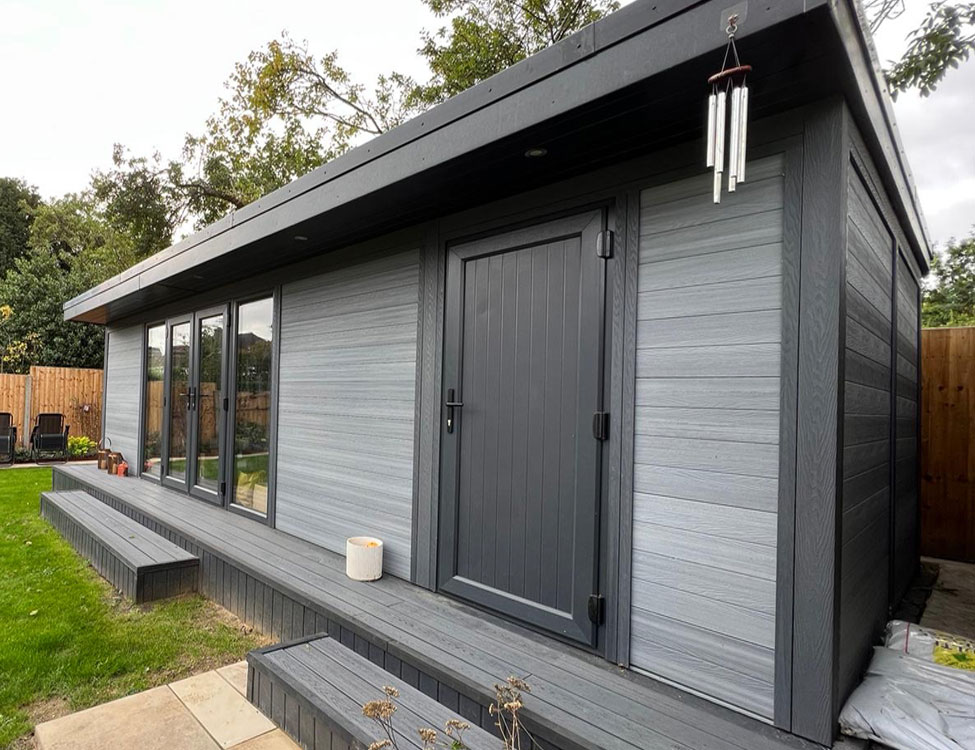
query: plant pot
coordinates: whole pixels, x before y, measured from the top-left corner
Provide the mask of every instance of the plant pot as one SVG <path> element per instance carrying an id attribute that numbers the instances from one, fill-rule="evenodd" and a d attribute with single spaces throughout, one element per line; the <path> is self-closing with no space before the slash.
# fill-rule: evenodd
<path id="1" fill-rule="evenodd" d="M 108 455 L 106 463 L 106 467 L 107 473 L 111 475 L 117 473 L 118 464 L 122 461 L 122 454 L 119 452 L 111 451 Z"/>
<path id="2" fill-rule="evenodd" d="M 347 539 L 347 576 L 353 580 L 362 581 L 373 581 L 378 579 L 382 576 L 383 546 L 382 541 L 376 538 L 360 536 Z"/>

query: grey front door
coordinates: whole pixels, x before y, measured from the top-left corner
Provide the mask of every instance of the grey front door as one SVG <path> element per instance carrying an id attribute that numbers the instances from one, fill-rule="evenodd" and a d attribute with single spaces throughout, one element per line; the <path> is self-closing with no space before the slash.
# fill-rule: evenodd
<path id="1" fill-rule="evenodd" d="M 604 223 L 604 211 L 593 211 L 448 247 L 442 426 L 442 472 L 438 580 L 441 589 L 529 624 L 586 644 L 595 644 L 596 628 L 588 614 L 589 599 L 597 589 L 600 442 L 594 437 L 594 413 L 601 409 L 605 261 L 597 257 L 596 244 Z"/>

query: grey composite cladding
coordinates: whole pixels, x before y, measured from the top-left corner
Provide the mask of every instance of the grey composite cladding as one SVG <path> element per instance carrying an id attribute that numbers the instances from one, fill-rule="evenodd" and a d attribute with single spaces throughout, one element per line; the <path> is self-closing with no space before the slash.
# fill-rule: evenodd
<path id="1" fill-rule="evenodd" d="M 138 466 L 140 437 L 139 432 L 142 385 L 143 325 L 121 328 L 109 328 L 108 333 L 108 348 L 105 373 L 106 380 L 105 393 L 105 434 L 109 441 L 106 446 L 121 452 L 132 468 Z"/>
<path id="2" fill-rule="evenodd" d="M 773 710 L 779 438 L 784 158 L 777 154 L 748 164 L 748 181 L 716 206 L 711 201 L 711 175 L 700 175 L 644 190 L 641 198 L 637 317 L 637 367 L 634 464 L 631 661 L 634 666 L 771 719 Z"/>
<path id="3" fill-rule="evenodd" d="M 851 164 L 848 173 L 848 213 L 847 222 L 844 417 L 840 606 L 839 673 L 839 701 L 851 691 L 887 616 L 890 552 L 891 343 L 892 323 L 893 238 L 860 174 Z"/>
<path id="4" fill-rule="evenodd" d="M 347 537 L 368 534 L 384 540 L 384 568 L 399 577 L 409 578 L 411 546 L 415 377 L 418 317 L 419 251 L 411 249 L 284 285 L 281 296 L 281 357 L 279 386 L 276 511 L 277 528 L 344 555 Z"/>

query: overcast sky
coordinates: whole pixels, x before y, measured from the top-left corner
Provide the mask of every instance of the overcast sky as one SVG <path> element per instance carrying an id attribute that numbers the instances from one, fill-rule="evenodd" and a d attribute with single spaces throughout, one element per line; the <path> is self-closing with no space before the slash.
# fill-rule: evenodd
<path id="1" fill-rule="evenodd" d="M 164 157 L 178 155 L 186 131 L 200 131 L 207 116 L 212 113 L 234 63 L 287 28 L 295 38 L 309 40 L 313 50 L 339 49 L 343 65 L 366 82 L 391 68 L 425 79 L 425 65 L 416 53 L 420 29 L 439 25 L 419 0 L 318 0 L 42 0 L 0 0 L 0 151 L 0 176 L 19 176 L 37 187 L 46 198 L 85 188 L 92 169 L 109 167 L 113 143 L 121 142 L 138 154 L 160 151 Z M 975 221 L 975 60 L 950 73 L 942 87 L 928 99 L 903 94 L 894 105 L 900 130 L 912 166 L 932 239 L 938 242 L 966 234 Z M 900 55 L 906 34 L 917 25 L 928 0 L 907 0 L 908 12 L 882 29 L 876 42 L 883 62 Z"/>

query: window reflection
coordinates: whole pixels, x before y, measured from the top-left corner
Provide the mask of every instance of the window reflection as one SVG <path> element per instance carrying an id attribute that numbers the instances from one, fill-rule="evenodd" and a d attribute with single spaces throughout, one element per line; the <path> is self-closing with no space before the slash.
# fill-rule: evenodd
<path id="1" fill-rule="evenodd" d="M 197 343 L 199 354 L 199 377 L 196 406 L 197 418 L 197 452 L 196 485 L 216 492 L 219 485 L 221 421 L 223 393 L 222 388 L 222 360 L 224 333 L 223 315 L 217 315 L 200 320 Z"/>
<path id="2" fill-rule="evenodd" d="M 146 362 L 146 387 L 144 425 L 143 472 L 159 478 L 161 470 L 161 442 L 164 413 L 164 376 L 166 345 L 165 325 L 148 327 L 145 358 Z"/>
<path id="3" fill-rule="evenodd" d="M 270 407 L 273 307 L 271 298 L 267 298 L 238 305 L 236 344 L 236 385 L 232 498 L 235 504 L 265 514 L 267 510 Z"/>

